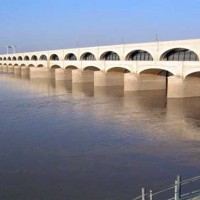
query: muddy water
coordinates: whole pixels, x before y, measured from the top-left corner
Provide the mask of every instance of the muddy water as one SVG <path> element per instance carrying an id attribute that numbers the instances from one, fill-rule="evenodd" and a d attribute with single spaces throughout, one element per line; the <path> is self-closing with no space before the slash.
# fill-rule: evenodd
<path id="1" fill-rule="evenodd" d="M 192 98 L 166 101 L 165 91 L 124 93 L 122 88 L 95 88 L 90 84 L 82 84 L 73 85 L 69 82 L 58 82 L 43 80 L 37 80 L 33 81 L 26 78 L 15 77 L 7 74 L 0 74 L 0 199 L 9 200 L 107 200 L 120 200 L 131 199 L 139 194 L 142 186 L 156 190 L 173 182 L 176 175 L 181 174 L 185 179 L 200 174 L 200 98 Z"/>

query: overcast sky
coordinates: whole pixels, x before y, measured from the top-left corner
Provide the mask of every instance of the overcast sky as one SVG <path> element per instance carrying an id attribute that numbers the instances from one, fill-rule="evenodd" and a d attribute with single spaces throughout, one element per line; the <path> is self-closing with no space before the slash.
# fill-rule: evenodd
<path id="1" fill-rule="evenodd" d="M 123 39 L 124 43 L 146 42 L 155 41 L 156 32 L 159 40 L 168 40 L 185 39 L 200 38 L 200 0 L 0 0 L 0 45 L 17 45 L 19 51 L 31 51 L 51 49 L 68 48 L 91 46 L 102 45 L 117 44 L 121 44 Z M 1 47 L 0 51 L 5 53 L 5 48 Z"/>

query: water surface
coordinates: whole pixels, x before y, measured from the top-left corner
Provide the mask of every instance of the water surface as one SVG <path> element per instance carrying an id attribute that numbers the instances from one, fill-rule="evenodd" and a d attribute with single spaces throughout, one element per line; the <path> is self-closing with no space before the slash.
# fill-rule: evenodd
<path id="1" fill-rule="evenodd" d="M 68 82 L 58 82 L 43 80 L 31 80 L 6 74 L 0 74 L 0 122 L 1 126 L 0 133 L 0 199 L 9 200 L 117 200 L 131 199 L 139 194 L 142 186 L 156 190 L 173 182 L 177 174 L 181 174 L 185 179 L 200 174 L 200 98 L 176 99 L 166 100 L 165 91 L 124 93 L 122 88 L 93 88 L 92 84 L 74 85 Z"/>

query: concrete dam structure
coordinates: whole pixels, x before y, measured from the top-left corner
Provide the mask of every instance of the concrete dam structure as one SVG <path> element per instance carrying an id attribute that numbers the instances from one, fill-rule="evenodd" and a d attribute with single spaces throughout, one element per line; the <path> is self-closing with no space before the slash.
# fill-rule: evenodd
<path id="1" fill-rule="evenodd" d="M 1 72 L 18 74 L 22 76 L 28 76 L 32 79 L 40 79 L 55 78 L 56 81 L 63 80 L 73 81 L 71 83 L 94 83 L 94 87 L 107 86 L 124 86 L 124 91 L 157 90 L 167 90 L 167 98 L 175 98 L 196 97 L 200 96 L 200 39 L 195 39 L 193 40 L 187 40 L 156 42 L 147 43 L 125 44 L 109 46 L 103 46 L 83 48 L 68 49 L 48 51 L 32 52 L 12 54 L 0 55 L 0 70 Z"/>

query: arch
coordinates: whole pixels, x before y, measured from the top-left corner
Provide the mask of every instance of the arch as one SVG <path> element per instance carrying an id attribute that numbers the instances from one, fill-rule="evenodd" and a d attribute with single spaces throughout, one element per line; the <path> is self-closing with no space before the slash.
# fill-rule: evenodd
<path id="1" fill-rule="evenodd" d="M 19 61 L 22 61 L 22 57 L 20 55 L 18 58 Z"/>
<path id="2" fill-rule="evenodd" d="M 119 55 L 115 52 L 111 51 L 109 51 L 104 53 L 100 56 L 100 60 L 120 60 L 120 59 Z"/>
<path id="3" fill-rule="evenodd" d="M 11 59 L 11 57 L 8 57 L 9 62 Z"/>
<path id="4" fill-rule="evenodd" d="M 68 65 L 70 66 L 65 67 L 65 70 L 69 69 L 74 70 L 79 68 L 77 67 L 72 65 Z"/>
<path id="5" fill-rule="evenodd" d="M 2 60 L 2 57 L 0 57 L 0 60 Z"/>
<path id="6" fill-rule="evenodd" d="M 99 71 L 101 70 L 97 67 L 93 66 L 90 66 L 86 67 L 82 70 L 87 71 Z"/>
<path id="7" fill-rule="evenodd" d="M 81 60 L 88 60 L 93 61 L 91 60 L 96 60 L 96 59 L 94 55 L 95 54 L 89 53 L 91 52 L 87 52 L 85 53 L 81 56 Z"/>
<path id="8" fill-rule="evenodd" d="M 12 66 L 11 62 L 9 65 L 8 63 L 8 66 Z"/>
<path id="9" fill-rule="evenodd" d="M 192 77 L 196 77 L 200 78 L 200 69 L 199 71 L 197 70 L 198 71 L 193 71 L 186 74 L 185 77 L 185 78 Z"/>
<path id="10" fill-rule="evenodd" d="M 37 67 L 42 68 L 40 67 L 45 67 L 41 64 L 40 63 Z"/>
<path id="11" fill-rule="evenodd" d="M 17 60 L 15 56 L 11 59 L 15 61 Z"/>
<path id="12" fill-rule="evenodd" d="M 31 60 L 37 61 L 38 59 L 36 55 L 33 55 L 31 58 Z"/>
<path id="13" fill-rule="evenodd" d="M 14 64 L 14 67 L 18 67 L 19 65 L 18 64 Z"/>
<path id="14" fill-rule="evenodd" d="M 171 76 L 175 75 L 171 72 L 165 69 L 157 68 L 148 68 L 150 69 L 145 69 L 139 72 L 139 74 L 148 74 L 162 76 L 168 76 L 166 77 Z"/>
<path id="15" fill-rule="evenodd" d="M 26 65 L 25 64 L 21 64 L 20 67 L 26 67 Z"/>
<path id="16" fill-rule="evenodd" d="M 5 56 L 3 60 L 6 60 L 6 58 Z"/>
<path id="17" fill-rule="evenodd" d="M 61 68 L 61 67 L 57 65 L 53 65 L 52 67 L 51 65 L 51 69 L 54 69 Z"/>
<path id="18" fill-rule="evenodd" d="M 50 56 L 50 60 L 54 61 L 59 60 L 59 58 L 57 54 L 53 54 Z"/>
<path id="19" fill-rule="evenodd" d="M 43 54 L 43 55 L 40 56 L 39 60 L 47 60 L 47 56 Z"/>
<path id="20" fill-rule="evenodd" d="M 28 65 L 28 68 L 32 67 L 36 67 L 32 64 Z"/>
<path id="21" fill-rule="evenodd" d="M 175 49 L 171 49 L 162 54 L 160 60 L 169 61 L 199 61 L 199 59 L 196 53 L 188 49 L 182 48 L 173 48 Z"/>
<path id="22" fill-rule="evenodd" d="M 65 60 L 77 60 L 77 57 L 74 55 L 76 54 L 70 53 L 65 56 Z"/>
<path id="23" fill-rule="evenodd" d="M 114 72 L 127 73 L 131 72 L 129 69 L 121 67 L 115 67 L 108 69 L 107 72 Z"/>
<path id="24" fill-rule="evenodd" d="M 29 61 L 30 60 L 29 56 L 25 56 L 24 59 L 24 60 Z"/>
<path id="25" fill-rule="evenodd" d="M 153 59 L 152 55 L 148 52 L 144 50 L 136 50 L 131 52 L 126 56 L 126 60 L 142 61 L 153 61 Z"/>

